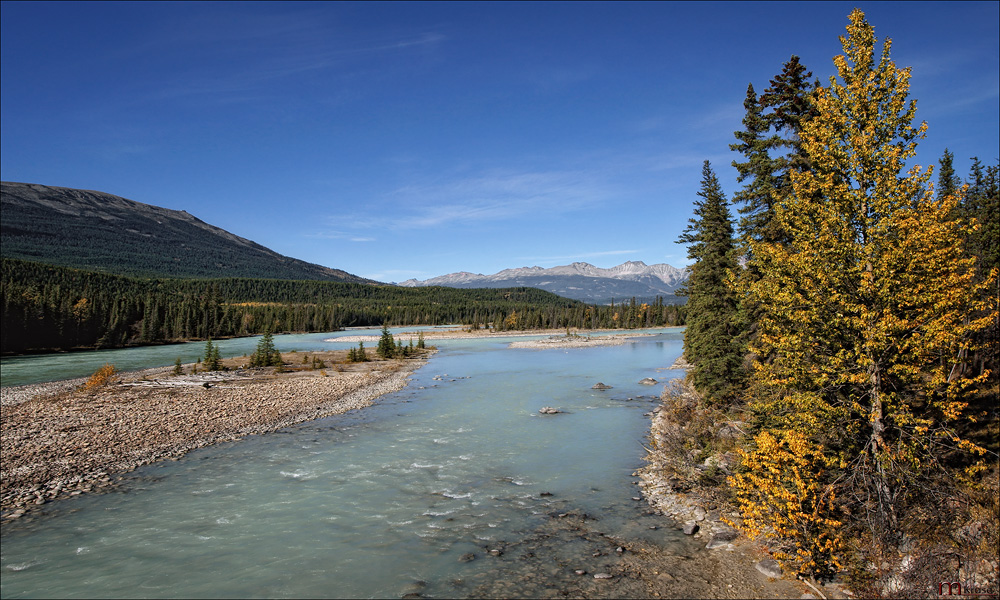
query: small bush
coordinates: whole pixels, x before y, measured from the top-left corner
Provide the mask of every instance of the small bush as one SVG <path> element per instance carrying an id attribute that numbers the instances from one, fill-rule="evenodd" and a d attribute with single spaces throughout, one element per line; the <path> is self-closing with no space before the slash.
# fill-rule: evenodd
<path id="1" fill-rule="evenodd" d="M 111 382 L 117 371 L 113 364 L 105 364 L 92 375 L 84 385 L 84 389 L 89 390 L 95 389 L 106 385 Z"/>

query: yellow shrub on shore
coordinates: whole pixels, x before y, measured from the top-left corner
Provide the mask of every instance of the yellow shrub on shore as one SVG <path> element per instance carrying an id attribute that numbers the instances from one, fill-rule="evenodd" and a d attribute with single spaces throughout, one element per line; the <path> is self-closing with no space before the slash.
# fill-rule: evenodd
<path id="1" fill-rule="evenodd" d="M 105 364 L 94 373 L 82 387 L 86 390 L 90 390 L 105 386 L 112 381 L 113 378 L 117 371 L 114 365 L 110 364 Z"/>
<path id="2" fill-rule="evenodd" d="M 837 532 L 843 523 L 836 518 L 832 486 L 821 483 L 824 462 L 818 451 L 801 432 L 792 430 L 773 433 L 765 431 L 755 436 L 753 450 L 738 450 L 746 470 L 730 477 L 728 481 L 735 494 L 742 518 L 738 527 L 752 539 L 776 536 L 783 546 L 772 553 L 785 568 L 796 574 L 830 576 L 842 569 L 843 542 Z"/>

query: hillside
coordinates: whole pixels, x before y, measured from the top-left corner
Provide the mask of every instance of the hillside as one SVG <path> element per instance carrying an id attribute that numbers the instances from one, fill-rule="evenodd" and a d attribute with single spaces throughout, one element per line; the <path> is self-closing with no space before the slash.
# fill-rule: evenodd
<path id="1" fill-rule="evenodd" d="M 667 264 L 647 265 L 641 261 L 630 261 L 606 270 L 582 261 L 546 269 L 537 266 L 507 269 L 492 275 L 486 275 L 463 272 L 449 274 L 422 281 L 411 279 L 399 284 L 408 287 L 440 286 L 468 288 L 535 287 L 572 299 L 601 304 L 624 300 L 634 297 L 641 301 L 651 301 L 660 295 L 667 302 L 682 302 L 674 293 L 686 280 L 686 271 Z"/>
<path id="2" fill-rule="evenodd" d="M 196 278 L 234 277 L 376 283 L 348 273 L 281 255 L 267 248 L 202 221 L 185 211 L 176 211 L 138 202 L 101 192 L 23 183 L 3 182 L 0 194 L 2 255 L 6 257 L 129 276 Z"/>

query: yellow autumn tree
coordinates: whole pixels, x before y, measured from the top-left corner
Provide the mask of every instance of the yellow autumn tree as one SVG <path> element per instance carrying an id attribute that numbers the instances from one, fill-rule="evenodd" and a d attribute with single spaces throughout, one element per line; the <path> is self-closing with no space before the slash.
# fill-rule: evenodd
<path id="1" fill-rule="evenodd" d="M 964 415 L 963 390 L 983 379 L 957 377 L 955 367 L 974 336 L 996 313 L 996 306 L 979 306 L 973 259 L 963 256 L 961 242 L 975 224 L 954 219 L 957 196 L 933 197 L 930 169 L 906 168 L 926 130 L 926 124 L 914 125 L 916 102 L 908 99 L 910 69 L 897 68 L 889 56 L 891 41 L 886 39 L 877 60 L 874 29 L 856 8 L 841 42 L 844 54 L 833 59 L 839 75 L 815 92 L 817 116 L 804 125 L 801 142 L 811 161 L 811 170 L 791 173 L 792 194 L 775 198 L 776 221 L 789 238 L 785 243 L 752 242 L 750 267 L 760 270 L 760 280 L 741 284 L 744 297 L 762 308 L 758 338 L 751 349 L 761 360 L 754 366 L 751 406 L 758 434 L 747 453 L 746 472 L 732 479 L 740 503 L 769 503 L 771 507 L 753 523 L 781 538 L 791 534 L 780 525 L 803 512 L 781 496 L 789 488 L 788 473 L 760 466 L 779 463 L 790 446 L 768 441 L 804 438 L 828 470 L 799 486 L 813 512 L 808 519 L 815 539 L 828 540 L 839 510 L 864 525 L 870 540 L 889 543 L 898 535 L 901 514 L 928 468 L 946 451 L 983 452 L 954 433 L 954 426 Z M 792 566 L 799 572 L 821 573 L 836 561 L 837 543 L 823 545 L 821 553 L 810 540 L 800 538 Z M 833 492 L 837 503 L 821 501 Z"/>

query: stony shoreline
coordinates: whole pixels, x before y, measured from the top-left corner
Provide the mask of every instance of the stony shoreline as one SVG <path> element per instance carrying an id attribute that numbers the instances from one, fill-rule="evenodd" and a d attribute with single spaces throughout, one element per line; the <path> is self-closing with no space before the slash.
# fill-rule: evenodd
<path id="1" fill-rule="evenodd" d="M 0 516 L 4 521 L 18 518 L 52 500 L 97 491 L 113 485 L 116 476 L 160 460 L 176 458 L 196 448 L 280 429 L 294 424 L 370 406 L 379 396 L 405 388 L 409 375 L 427 360 L 393 360 L 275 374 L 274 368 L 174 376 L 169 368 L 121 374 L 114 383 L 89 391 L 80 390 L 81 380 L 4 388 L 2 411 L 2 468 L 0 472 Z"/>
<path id="2" fill-rule="evenodd" d="M 696 483 L 677 469 L 677 451 L 678 435 L 689 435 L 675 413 L 668 409 L 668 403 L 678 401 L 677 395 L 693 394 L 683 383 L 664 391 L 660 404 L 651 414 L 649 449 L 646 465 L 635 473 L 643 497 L 655 512 L 671 519 L 677 527 L 703 545 L 705 551 L 691 558 L 709 586 L 701 595 L 708 597 L 771 598 L 849 598 L 842 585 L 832 584 L 820 586 L 786 576 L 764 547 L 742 535 L 729 524 L 741 522 L 738 513 L 723 500 L 717 499 L 717 490 Z M 639 563 L 634 568 L 647 583 L 650 595 L 667 597 L 671 587 L 652 575 L 666 571 L 669 558 L 653 562 Z M 731 465 L 729 455 L 721 455 L 708 458 L 704 467 L 713 466 L 728 474 Z M 718 436 L 739 425 L 723 421 L 714 423 Z M 686 368 L 682 357 L 671 368 Z"/>

